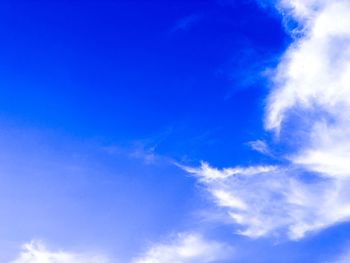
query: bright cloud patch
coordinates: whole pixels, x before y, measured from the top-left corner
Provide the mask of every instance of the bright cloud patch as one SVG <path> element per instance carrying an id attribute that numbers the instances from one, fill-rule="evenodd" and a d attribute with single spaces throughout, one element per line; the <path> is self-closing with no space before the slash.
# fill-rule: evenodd
<path id="1" fill-rule="evenodd" d="M 214 241 L 204 239 L 201 235 L 192 233 L 187 233 L 183 234 L 179 234 L 175 240 L 171 242 L 163 244 L 157 244 L 152 247 L 147 251 L 145 255 L 141 257 L 134 260 L 133 263 L 163 263 L 167 262 L 176 263 L 204 263 L 219 262 L 227 257 L 232 254 L 232 249 L 228 246 L 224 244 Z"/>
<path id="2" fill-rule="evenodd" d="M 42 244 L 38 242 L 31 242 L 23 246 L 23 250 L 17 258 L 9 263 L 74 263 L 105 263 L 109 262 L 106 257 L 102 256 L 86 255 L 75 253 L 70 253 L 62 251 L 50 251 Z"/>

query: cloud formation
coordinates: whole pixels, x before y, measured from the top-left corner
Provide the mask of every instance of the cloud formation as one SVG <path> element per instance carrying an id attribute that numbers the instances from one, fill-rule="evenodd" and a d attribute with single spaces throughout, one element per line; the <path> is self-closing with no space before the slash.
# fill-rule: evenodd
<path id="1" fill-rule="evenodd" d="M 350 196 L 348 192 L 350 185 L 350 168 L 348 164 L 350 157 L 350 2 L 343 0 L 280 0 L 277 5 L 282 14 L 297 21 L 300 33 L 281 59 L 274 76 L 272 90 L 267 99 L 265 125 L 267 130 L 274 131 L 281 145 L 288 144 L 288 151 L 281 156 L 289 164 L 276 166 L 255 166 L 244 168 L 215 169 L 204 163 L 198 168 L 184 167 L 187 172 L 195 174 L 206 188 L 215 204 L 225 210 L 232 221 L 240 226 L 237 232 L 250 237 L 257 237 L 285 234 L 292 239 L 300 239 L 307 234 L 350 219 Z M 251 146 L 263 151 L 262 145 L 256 143 Z"/>
<path id="2" fill-rule="evenodd" d="M 283 124 L 288 122 L 294 113 L 298 116 L 293 130 L 300 133 L 301 129 L 304 133 L 301 139 L 305 142 L 301 147 L 296 155 L 291 157 L 293 162 L 304 166 L 313 171 L 328 176 L 350 176 L 350 171 L 347 161 L 350 156 L 350 144 L 348 139 L 350 135 L 350 41 L 350 5 L 348 1 L 335 0 L 331 1 L 323 0 L 315 0 L 301 1 L 291 0 L 282 2 L 287 7 L 291 7 L 293 15 L 304 24 L 304 36 L 293 44 L 287 51 L 278 67 L 275 79 L 275 89 L 269 97 L 266 125 L 267 129 L 283 130 Z"/>
<path id="3" fill-rule="evenodd" d="M 299 171 L 286 168 L 269 166 L 263 167 L 232 168 L 220 170 L 203 163 L 200 168 L 183 168 L 188 172 L 196 176 L 205 187 L 214 203 L 226 212 L 226 216 L 238 225 L 237 233 L 253 238 L 268 236 L 281 236 L 285 234 L 291 239 L 295 240 L 304 237 L 307 233 L 322 229 L 337 222 L 349 220 L 350 210 L 350 197 L 348 193 L 350 182 L 340 182 L 328 179 L 318 180 L 314 182 L 306 182 L 300 178 Z"/>
<path id="4" fill-rule="evenodd" d="M 232 248 L 227 245 L 214 241 L 205 239 L 202 235 L 195 233 L 183 233 L 178 235 L 174 241 L 162 244 L 156 244 L 153 246 L 142 256 L 133 260 L 132 263 L 162 263 L 166 262 L 177 263 L 204 263 L 219 262 L 225 259 L 230 255 L 232 255 Z"/>
<path id="5" fill-rule="evenodd" d="M 24 245 L 22 251 L 17 258 L 8 263 L 74 263 L 109 263 L 108 259 L 104 256 L 96 255 L 73 253 L 61 251 L 51 251 L 46 248 L 41 242 L 34 241 Z"/>

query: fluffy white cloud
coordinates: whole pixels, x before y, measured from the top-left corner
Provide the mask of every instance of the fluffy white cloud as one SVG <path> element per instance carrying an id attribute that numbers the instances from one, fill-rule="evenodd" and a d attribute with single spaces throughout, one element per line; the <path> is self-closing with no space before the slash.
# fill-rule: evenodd
<path id="1" fill-rule="evenodd" d="M 23 246 L 23 251 L 19 254 L 17 258 L 9 263 L 74 263 L 105 263 L 109 262 L 107 258 L 103 256 L 98 256 L 86 254 L 86 255 L 81 254 L 77 253 L 72 253 L 61 251 L 51 251 L 46 248 L 43 244 L 39 242 L 34 241 Z"/>
<path id="2" fill-rule="evenodd" d="M 305 26 L 305 36 L 293 44 L 286 53 L 279 66 L 275 80 L 276 86 L 276 90 L 271 94 L 268 107 L 269 109 L 267 123 L 267 128 L 278 128 L 281 124 L 286 112 L 294 107 L 302 107 L 309 110 L 313 107 L 320 107 L 333 114 L 341 112 L 342 107 L 349 105 L 350 100 L 349 96 L 350 90 L 349 86 L 350 54 L 350 29 L 350 20 L 349 16 L 350 10 L 350 3 L 347 1 L 335 1 L 330 2 L 326 7 L 319 11 L 315 17 L 310 18 L 311 23 Z"/>
<path id="3" fill-rule="evenodd" d="M 232 248 L 224 244 L 214 241 L 205 239 L 203 236 L 195 233 L 181 233 L 171 242 L 160 244 L 156 244 L 147 251 L 144 256 L 135 259 L 132 263 L 163 263 L 167 262 L 176 263 L 204 263 L 219 262 L 232 254 Z"/>

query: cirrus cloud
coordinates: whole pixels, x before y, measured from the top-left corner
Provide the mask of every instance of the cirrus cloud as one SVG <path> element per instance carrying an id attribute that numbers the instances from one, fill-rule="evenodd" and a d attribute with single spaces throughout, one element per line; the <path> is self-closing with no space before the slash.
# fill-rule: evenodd
<path id="1" fill-rule="evenodd" d="M 100 255 L 92 255 L 88 253 L 87 254 L 75 253 L 63 251 L 52 251 L 48 250 L 44 244 L 37 241 L 33 241 L 24 245 L 23 244 L 23 249 L 21 253 L 16 258 L 8 263 L 74 263 L 110 263 L 106 256 Z"/>

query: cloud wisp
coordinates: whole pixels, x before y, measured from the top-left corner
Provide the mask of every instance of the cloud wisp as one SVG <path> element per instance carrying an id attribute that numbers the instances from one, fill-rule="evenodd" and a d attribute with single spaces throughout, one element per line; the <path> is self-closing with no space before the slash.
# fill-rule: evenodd
<path id="1" fill-rule="evenodd" d="M 21 253 L 16 258 L 8 263 L 73 263 L 71 262 L 78 263 L 110 263 L 106 256 L 100 255 L 83 254 L 79 253 L 74 253 L 63 251 L 51 251 L 47 249 L 43 243 L 37 241 L 33 241 L 24 245 L 23 244 L 23 249 Z"/>
<path id="2" fill-rule="evenodd" d="M 186 31 L 188 30 L 201 20 L 202 17 L 200 15 L 196 14 L 193 14 L 186 16 L 179 19 L 176 23 L 171 29 L 171 33 L 173 33 L 181 31 Z"/>
<path id="3" fill-rule="evenodd" d="M 162 263 L 166 262 L 183 263 L 204 263 L 221 262 L 221 260 L 225 260 L 228 256 L 232 256 L 233 251 L 231 247 L 225 244 L 215 241 L 206 239 L 201 235 L 197 233 L 182 233 L 177 235 L 173 241 L 153 245 L 143 256 L 134 259 L 131 263 Z"/>
<path id="4" fill-rule="evenodd" d="M 206 188 L 211 198 L 217 206 L 225 210 L 234 223 L 238 225 L 238 233 L 254 238 L 258 237 L 285 234 L 291 239 L 299 239 L 310 233 L 350 219 L 350 196 L 347 190 L 350 186 L 350 167 L 348 163 L 350 157 L 350 2 L 342 0 L 282 0 L 278 2 L 278 7 L 283 16 L 293 19 L 299 24 L 301 34 L 294 41 L 281 59 L 273 79 L 273 88 L 267 99 L 265 124 L 266 130 L 273 131 L 281 145 L 288 144 L 290 150 L 279 157 L 286 160 L 288 165 L 270 166 L 255 166 L 244 168 L 215 169 L 204 163 L 198 168 L 182 167 L 188 172 L 195 175 Z M 262 153 L 269 148 L 265 145 L 255 143 L 251 146 Z"/>
<path id="5" fill-rule="evenodd" d="M 253 150 L 260 153 L 264 155 L 271 156 L 272 156 L 272 154 L 270 150 L 268 145 L 267 145 L 265 141 L 261 140 L 254 140 L 256 141 L 251 141 L 247 143 Z"/>

